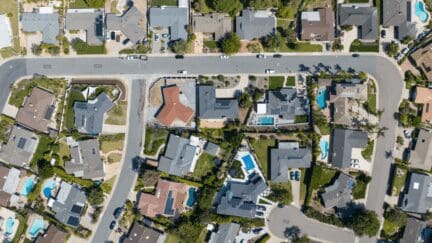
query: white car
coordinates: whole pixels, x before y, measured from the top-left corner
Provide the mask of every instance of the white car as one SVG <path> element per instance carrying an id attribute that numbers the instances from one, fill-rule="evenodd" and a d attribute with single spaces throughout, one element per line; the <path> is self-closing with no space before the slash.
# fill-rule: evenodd
<path id="1" fill-rule="evenodd" d="M 409 49 L 408 48 L 404 48 L 401 52 L 401 54 L 406 55 L 408 53 Z"/>
<path id="2" fill-rule="evenodd" d="M 187 71 L 185 70 L 178 70 L 178 73 L 181 74 L 187 74 Z"/>
<path id="3" fill-rule="evenodd" d="M 256 57 L 259 59 L 266 59 L 266 56 L 263 54 L 258 54 Z"/>
<path id="4" fill-rule="evenodd" d="M 265 72 L 267 74 L 274 74 L 275 72 L 275 70 L 273 69 L 266 69 Z"/>
<path id="5" fill-rule="evenodd" d="M 411 137 L 411 135 L 409 131 L 407 130 L 405 130 L 403 131 L 405 138 L 410 139 Z"/>
<path id="6" fill-rule="evenodd" d="M 222 55 L 221 54 L 220 59 L 229 59 L 229 56 L 227 55 Z"/>

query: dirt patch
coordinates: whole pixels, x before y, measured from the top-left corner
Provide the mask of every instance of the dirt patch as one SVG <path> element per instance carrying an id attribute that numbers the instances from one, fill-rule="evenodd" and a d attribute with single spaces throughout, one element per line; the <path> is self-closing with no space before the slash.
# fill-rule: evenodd
<path id="1" fill-rule="evenodd" d="M 119 88 L 121 92 L 120 99 L 122 100 L 126 100 L 127 94 L 127 89 L 125 83 L 120 80 L 114 79 L 72 79 L 71 84 L 77 84 L 96 85 L 113 85 Z"/>
<path id="2" fill-rule="evenodd" d="M 200 120 L 200 127 L 203 128 L 223 128 L 225 125 L 225 121 L 221 120 Z"/>
<path id="3" fill-rule="evenodd" d="M 249 42 L 248 40 L 242 40 L 241 42 L 241 46 L 239 52 L 242 53 L 248 53 L 249 51 L 247 47 Z"/>
<path id="4" fill-rule="evenodd" d="M 162 105 L 163 99 L 161 89 L 161 87 L 165 86 L 165 79 L 159 79 L 158 81 L 154 82 L 150 89 L 149 96 L 150 106 L 153 107 L 157 107 L 161 105 Z"/>

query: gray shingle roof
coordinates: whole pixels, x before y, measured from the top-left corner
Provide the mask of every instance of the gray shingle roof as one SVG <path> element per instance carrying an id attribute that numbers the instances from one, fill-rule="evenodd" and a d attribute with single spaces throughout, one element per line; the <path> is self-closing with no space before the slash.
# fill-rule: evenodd
<path id="1" fill-rule="evenodd" d="M 95 180 L 103 178 L 105 176 L 103 164 L 100 155 L 99 147 L 99 143 L 97 139 L 89 139 L 91 140 L 78 141 L 76 145 L 70 148 L 72 160 L 65 163 L 65 171 L 70 174 L 73 174 L 77 177 L 81 177 L 84 179 L 90 179 Z"/>
<path id="2" fill-rule="evenodd" d="M 225 187 L 221 189 L 220 193 L 221 197 L 217 207 L 217 214 L 227 215 L 250 218 L 254 218 L 256 213 L 257 203 L 258 196 L 266 190 L 267 186 L 263 179 L 259 174 L 253 173 L 249 177 L 247 182 L 229 181 Z"/>
<path id="3" fill-rule="evenodd" d="M 359 27 L 359 39 L 370 40 L 376 40 L 378 37 L 378 16 L 377 9 L 366 4 L 339 4 L 339 26 L 349 25 L 353 25 Z"/>
<path id="4" fill-rule="evenodd" d="M 307 97 L 303 96 L 298 96 L 296 88 L 283 88 L 279 90 L 269 91 L 268 95 L 267 114 L 277 115 L 285 120 L 295 120 L 295 116 L 305 115 L 309 115 L 309 101 Z"/>
<path id="5" fill-rule="evenodd" d="M 218 145 L 211 142 L 207 142 L 204 148 L 205 152 L 206 152 L 211 155 L 217 156 L 219 151 L 219 147 Z"/>
<path id="6" fill-rule="evenodd" d="M 426 222 L 410 217 L 407 219 L 407 223 L 405 227 L 402 239 L 401 238 L 400 243 L 422 243 L 427 241 L 420 240 L 418 239 L 422 239 L 422 232 L 426 227 Z"/>
<path id="7" fill-rule="evenodd" d="M 342 208 L 346 206 L 351 200 L 351 196 L 352 190 L 355 184 L 355 180 L 351 176 L 341 173 L 335 182 L 330 186 L 325 188 L 325 191 L 322 195 L 323 200 L 325 208 L 334 208 L 332 207 Z"/>
<path id="8" fill-rule="evenodd" d="M 22 28 L 24 32 L 42 32 L 42 39 L 43 43 L 52 44 L 59 44 L 56 38 L 59 34 L 59 13 L 43 14 L 30 12 L 26 12 L 21 14 L 21 20 Z"/>
<path id="9" fill-rule="evenodd" d="M 101 133 L 104 120 L 104 114 L 112 108 L 113 104 L 109 97 L 104 93 L 102 93 L 96 97 L 96 99 L 86 102 L 75 102 L 74 106 L 75 126 L 79 132 L 89 134 L 97 134 Z"/>
<path id="10" fill-rule="evenodd" d="M 428 175 L 412 172 L 410 175 L 409 182 L 407 185 L 403 194 L 401 194 L 402 199 L 401 203 L 400 208 L 405 211 L 419 213 L 424 213 L 432 207 L 432 177 Z"/>
<path id="11" fill-rule="evenodd" d="M 9 136 L 8 142 L 4 145 L 0 145 L 0 160 L 17 166 L 24 166 L 28 165 L 32 157 L 37 145 L 38 141 L 37 135 L 23 128 L 18 126 L 14 126 Z"/>
<path id="12" fill-rule="evenodd" d="M 187 34 L 186 27 L 189 23 L 188 14 L 188 8 L 169 7 L 165 7 L 157 8 L 154 7 L 149 9 L 149 23 L 151 27 L 163 27 L 169 29 L 170 37 L 171 40 L 176 40 L 180 39 L 187 40 Z"/>
<path id="13" fill-rule="evenodd" d="M 417 140 L 416 140 L 414 149 L 410 151 L 409 161 L 410 163 L 410 167 L 415 168 L 426 170 L 430 170 L 432 166 L 432 133 L 426 130 L 422 129 L 421 129 L 418 136 Z"/>
<path id="14" fill-rule="evenodd" d="M 189 173 L 192 165 L 193 159 L 198 148 L 189 144 L 189 139 L 188 139 L 172 134 L 169 137 L 164 156 L 161 156 L 159 163 L 158 170 L 165 172 L 172 175 L 183 176 Z"/>
<path id="15" fill-rule="evenodd" d="M 346 168 L 350 167 L 352 152 L 352 148 L 366 148 L 368 141 L 368 136 L 366 132 L 356 130 L 337 128 L 333 130 L 331 153 L 330 152 L 331 162 L 332 166 L 339 168 Z"/>
<path id="16" fill-rule="evenodd" d="M 194 32 L 212 33 L 214 36 L 214 40 L 218 40 L 224 37 L 228 33 L 232 32 L 233 26 L 232 18 L 228 14 L 222 13 L 209 13 L 211 14 L 193 15 L 191 23 Z"/>
<path id="17" fill-rule="evenodd" d="M 145 18 L 145 14 L 141 13 L 134 5 L 130 9 L 125 12 L 122 16 L 118 16 L 115 14 L 109 13 L 106 17 L 106 25 L 108 31 L 120 31 L 130 39 L 132 43 L 136 44 L 141 40 L 146 37 L 145 28 L 141 26 L 141 21 Z"/>
<path id="18" fill-rule="evenodd" d="M 254 38 L 260 38 L 269 35 L 274 34 L 276 26 L 276 19 L 272 13 L 268 11 L 256 11 L 248 9 L 243 9 L 240 16 L 236 16 L 236 32 L 242 40 L 251 40 Z"/>
<path id="19" fill-rule="evenodd" d="M 411 22 L 412 2 L 409 0 L 383 0 L 383 26 L 386 27 L 393 26 L 397 29 L 396 33 L 399 40 L 403 40 L 406 36 L 416 37 L 416 24 L 413 22 Z"/>
<path id="20" fill-rule="evenodd" d="M 216 99 L 215 93 L 215 89 L 213 86 L 205 85 L 199 85 L 198 88 L 198 95 L 199 99 L 198 103 L 199 119 L 223 119 L 225 118 L 233 120 L 237 119 L 239 111 L 238 107 L 238 103 L 237 99 Z"/>
<path id="21" fill-rule="evenodd" d="M 228 223 L 219 225 L 218 232 L 212 234 L 209 243 L 234 243 L 235 241 L 235 237 L 237 236 L 240 229 L 240 224 L 236 223 Z"/>
<path id="22" fill-rule="evenodd" d="M 312 154 L 310 148 L 299 148 L 298 145 L 290 148 L 285 148 L 271 149 L 270 156 L 270 179 L 274 182 L 284 182 L 288 181 L 288 168 L 310 168 L 312 159 Z"/>
<path id="23" fill-rule="evenodd" d="M 86 30 L 86 42 L 91 45 L 98 45 L 103 44 L 103 26 L 104 24 L 103 19 L 104 17 L 101 11 L 97 11 L 92 13 L 83 13 L 67 12 L 65 20 L 65 30 Z"/>
<path id="24" fill-rule="evenodd" d="M 55 213 L 55 218 L 62 223 L 72 227 L 77 227 L 80 221 L 81 213 L 86 203 L 86 197 L 84 192 L 75 186 L 68 183 L 62 180 L 59 191 L 53 204 L 52 209 Z"/>

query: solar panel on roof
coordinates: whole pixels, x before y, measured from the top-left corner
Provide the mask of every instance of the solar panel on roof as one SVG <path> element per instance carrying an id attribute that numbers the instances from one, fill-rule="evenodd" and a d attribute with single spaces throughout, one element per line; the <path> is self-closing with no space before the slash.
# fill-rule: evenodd
<path id="1" fill-rule="evenodd" d="M 76 226 L 75 227 L 79 225 L 80 219 L 78 217 L 70 216 L 67 221 L 67 224 L 72 226 Z"/>
<path id="2" fill-rule="evenodd" d="M 73 206 L 71 210 L 72 213 L 81 214 L 82 208 L 82 206 L 77 205 L 73 205 Z"/>
<path id="3" fill-rule="evenodd" d="M 54 111 L 54 106 L 49 106 L 47 109 L 47 110 L 44 115 L 44 119 L 49 120 L 50 120 Z"/>
<path id="4" fill-rule="evenodd" d="M 20 138 L 18 142 L 18 143 L 17 147 L 21 149 L 24 149 L 25 145 L 27 140 L 24 138 Z"/>
<path id="5" fill-rule="evenodd" d="M 169 191 L 167 198 L 166 204 L 165 207 L 164 213 L 168 215 L 173 215 L 174 213 L 173 206 L 174 202 L 174 198 L 172 196 L 172 191 Z"/>

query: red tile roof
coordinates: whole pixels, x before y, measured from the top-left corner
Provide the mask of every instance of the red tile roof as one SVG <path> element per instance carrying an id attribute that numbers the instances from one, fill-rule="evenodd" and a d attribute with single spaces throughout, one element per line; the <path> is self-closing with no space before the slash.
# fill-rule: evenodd
<path id="1" fill-rule="evenodd" d="M 169 126 L 177 119 L 183 121 L 184 123 L 188 123 L 192 117 L 194 112 L 191 108 L 186 106 L 181 103 L 179 97 L 180 91 L 177 86 L 170 86 L 172 87 L 167 87 L 163 89 L 164 104 L 161 110 L 156 117 L 159 123 L 164 125 Z"/>

